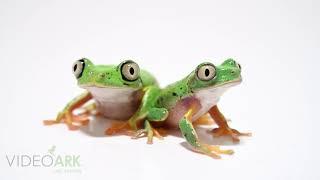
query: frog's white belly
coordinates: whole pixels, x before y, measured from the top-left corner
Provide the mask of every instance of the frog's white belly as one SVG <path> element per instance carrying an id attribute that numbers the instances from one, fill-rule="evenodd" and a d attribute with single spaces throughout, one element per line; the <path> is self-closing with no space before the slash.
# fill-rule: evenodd
<path id="1" fill-rule="evenodd" d="M 216 87 L 206 88 L 195 92 L 195 98 L 200 102 L 201 106 L 200 110 L 193 116 L 192 121 L 194 121 L 196 120 L 206 113 L 214 106 L 218 103 L 219 100 L 223 93 L 231 87 L 236 85 L 240 84 L 242 80 L 241 81 L 241 77 L 239 80 Z"/>
<path id="2" fill-rule="evenodd" d="M 203 115 L 208 112 L 211 108 L 217 104 L 221 96 L 228 88 L 226 87 L 221 87 L 219 88 L 206 89 L 202 90 L 195 92 L 195 97 L 198 101 L 199 100 L 201 107 L 197 113 L 192 117 L 192 121 L 194 121 L 196 120 Z"/>
<path id="3" fill-rule="evenodd" d="M 166 123 L 171 127 L 178 127 L 179 122 L 181 119 L 189 109 L 192 103 L 199 107 L 197 113 L 192 116 L 192 121 L 196 120 L 200 117 L 208 112 L 211 108 L 217 104 L 220 98 L 224 92 L 232 86 L 233 86 L 241 82 L 241 80 L 238 81 L 233 83 L 226 84 L 218 87 L 211 87 L 199 90 L 194 92 L 193 96 L 184 98 L 176 103 L 176 105 L 170 109 L 168 118 Z"/>
<path id="4" fill-rule="evenodd" d="M 97 105 L 97 109 L 99 113 L 108 118 L 126 120 L 130 118 L 138 108 L 140 102 L 140 98 L 138 94 L 139 89 L 129 88 L 114 88 L 110 87 L 106 88 L 96 87 L 91 86 L 89 87 L 83 87 L 86 89 L 92 94 L 94 100 L 96 101 Z"/>

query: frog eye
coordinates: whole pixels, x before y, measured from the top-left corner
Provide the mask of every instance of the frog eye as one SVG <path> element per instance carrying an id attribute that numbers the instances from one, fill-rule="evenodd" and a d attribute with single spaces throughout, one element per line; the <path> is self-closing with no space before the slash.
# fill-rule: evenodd
<path id="1" fill-rule="evenodd" d="M 128 62 L 123 63 L 121 67 L 121 71 L 122 77 L 126 80 L 130 81 L 134 81 L 138 79 L 139 77 L 140 72 L 140 68 L 139 68 L 138 64 L 132 61 L 126 61 Z"/>
<path id="2" fill-rule="evenodd" d="M 208 81 L 214 78 L 216 74 L 215 72 L 216 70 L 215 66 L 212 64 L 206 64 L 202 66 L 197 69 L 197 73 L 196 73 L 198 78 L 203 81 Z"/>
<path id="3" fill-rule="evenodd" d="M 81 77 L 85 66 L 85 62 L 84 59 L 81 59 L 77 61 L 73 64 L 73 74 L 74 74 L 76 78 L 80 78 Z"/>

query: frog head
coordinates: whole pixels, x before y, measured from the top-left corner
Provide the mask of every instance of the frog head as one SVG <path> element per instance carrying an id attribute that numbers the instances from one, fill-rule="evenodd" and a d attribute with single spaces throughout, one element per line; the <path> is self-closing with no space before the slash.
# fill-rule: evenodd
<path id="1" fill-rule="evenodd" d="M 84 58 L 75 62 L 72 68 L 74 74 L 80 87 L 83 88 L 89 92 L 97 107 L 98 112 L 102 114 L 103 116 L 114 119 L 127 119 L 131 117 L 133 113 L 137 111 L 138 108 L 143 95 L 143 85 L 156 84 L 155 78 L 139 68 L 138 64 L 131 60 L 126 60 L 117 65 L 95 65 L 88 59 Z"/>
<path id="2" fill-rule="evenodd" d="M 77 80 L 79 86 L 87 89 L 87 87 L 110 88 L 130 88 L 137 89 L 142 87 L 142 81 L 140 77 L 140 70 L 138 64 L 131 60 L 126 60 L 122 62 L 118 65 L 95 65 L 88 59 L 84 58 L 76 61 L 73 65 L 73 72 Z"/>
<path id="3" fill-rule="evenodd" d="M 216 66 L 209 62 L 202 63 L 189 75 L 188 80 L 188 85 L 192 92 L 207 88 L 212 89 L 220 87 L 225 87 L 223 88 L 230 87 L 236 85 L 240 83 L 242 79 L 241 76 L 241 66 L 237 62 L 232 59 L 226 59 L 221 65 L 217 66 Z"/>

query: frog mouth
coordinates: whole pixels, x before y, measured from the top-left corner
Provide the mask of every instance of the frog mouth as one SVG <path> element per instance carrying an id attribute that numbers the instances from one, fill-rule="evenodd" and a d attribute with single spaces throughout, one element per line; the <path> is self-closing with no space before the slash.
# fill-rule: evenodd
<path id="1" fill-rule="evenodd" d="M 234 80 L 225 82 L 220 84 L 214 87 L 216 88 L 223 87 L 227 87 L 225 88 L 235 86 L 241 83 L 242 82 L 242 78 L 240 75 L 240 77 Z"/>
<path id="2" fill-rule="evenodd" d="M 203 90 L 207 90 L 211 89 L 209 90 L 220 89 L 227 89 L 227 88 L 235 86 L 241 83 L 242 81 L 242 77 L 240 76 L 239 78 L 229 81 L 213 86 L 214 87 L 210 86 L 205 88 L 203 88 L 200 90 L 199 91 Z"/>
<path id="3" fill-rule="evenodd" d="M 235 86 L 241 83 L 242 82 L 242 78 L 240 77 L 234 80 L 225 82 L 212 87 L 213 86 L 205 87 L 207 88 L 202 88 L 198 90 L 195 90 L 194 93 L 198 96 L 205 98 L 211 97 L 208 99 L 213 99 L 221 97 L 221 95 L 231 87 Z"/>
<path id="4" fill-rule="evenodd" d="M 94 89 L 92 88 L 107 89 L 122 90 L 128 90 L 135 91 L 139 89 L 139 88 L 128 87 L 124 87 L 110 86 L 106 86 L 95 84 L 91 84 L 81 85 L 80 83 L 79 87 L 85 89 Z"/>

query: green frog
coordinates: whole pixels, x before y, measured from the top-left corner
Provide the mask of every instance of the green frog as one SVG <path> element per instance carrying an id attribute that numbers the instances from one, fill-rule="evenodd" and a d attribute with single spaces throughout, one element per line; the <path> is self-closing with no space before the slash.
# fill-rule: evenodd
<path id="1" fill-rule="evenodd" d="M 126 120 L 133 116 L 138 109 L 142 109 L 149 104 L 144 102 L 143 96 L 149 96 L 149 87 L 158 87 L 158 84 L 155 78 L 148 72 L 139 68 L 138 64 L 131 60 L 126 60 L 117 65 L 96 65 L 86 58 L 78 60 L 73 64 L 72 69 L 74 75 L 78 83 L 79 87 L 85 89 L 85 92 L 72 99 L 57 116 L 55 120 L 45 120 L 44 125 L 50 125 L 64 122 L 70 130 L 76 130 L 83 125 L 87 125 L 89 115 L 95 112 L 107 118 L 113 119 Z M 106 134 L 112 134 L 113 130 L 117 125 L 113 125 L 113 127 L 107 129 Z M 85 109 L 82 113 L 77 115 L 73 112 L 80 108 Z M 142 103 L 143 107 L 139 108 Z"/>
<path id="2" fill-rule="evenodd" d="M 225 117 L 218 109 L 217 104 L 223 93 L 230 88 L 241 83 L 242 79 L 241 74 L 241 65 L 232 59 L 226 59 L 221 65 L 217 66 L 209 62 L 202 63 L 186 77 L 162 89 L 157 87 L 153 88 L 158 92 L 154 94 L 153 103 L 149 102 L 152 106 L 163 109 L 163 114 L 158 114 L 159 117 L 148 117 L 144 116 L 145 112 L 140 116 L 134 116 L 130 118 L 129 123 L 134 130 L 137 130 L 133 138 L 136 138 L 144 136 L 148 136 L 148 143 L 152 142 L 154 134 L 159 135 L 153 126 L 159 126 L 160 121 L 161 126 L 179 128 L 183 136 L 192 147 L 196 151 L 200 152 L 215 158 L 220 158 L 219 154 L 232 154 L 233 150 L 221 150 L 218 146 L 214 146 L 203 143 L 200 141 L 194 128 L 193 123 L 209 114 L 219 127 L 210 131 L 210 133 L 215 137 L 222 136 L 230 136 L 235 142 L 239 142 L 239 136 L 250 136 L 250 133 L 242 133 L 234 129 L 230 128 Z M 144 119 L 146 119 L 144 122 L 144 128 L 139 130 L 136 125 Z"/>

